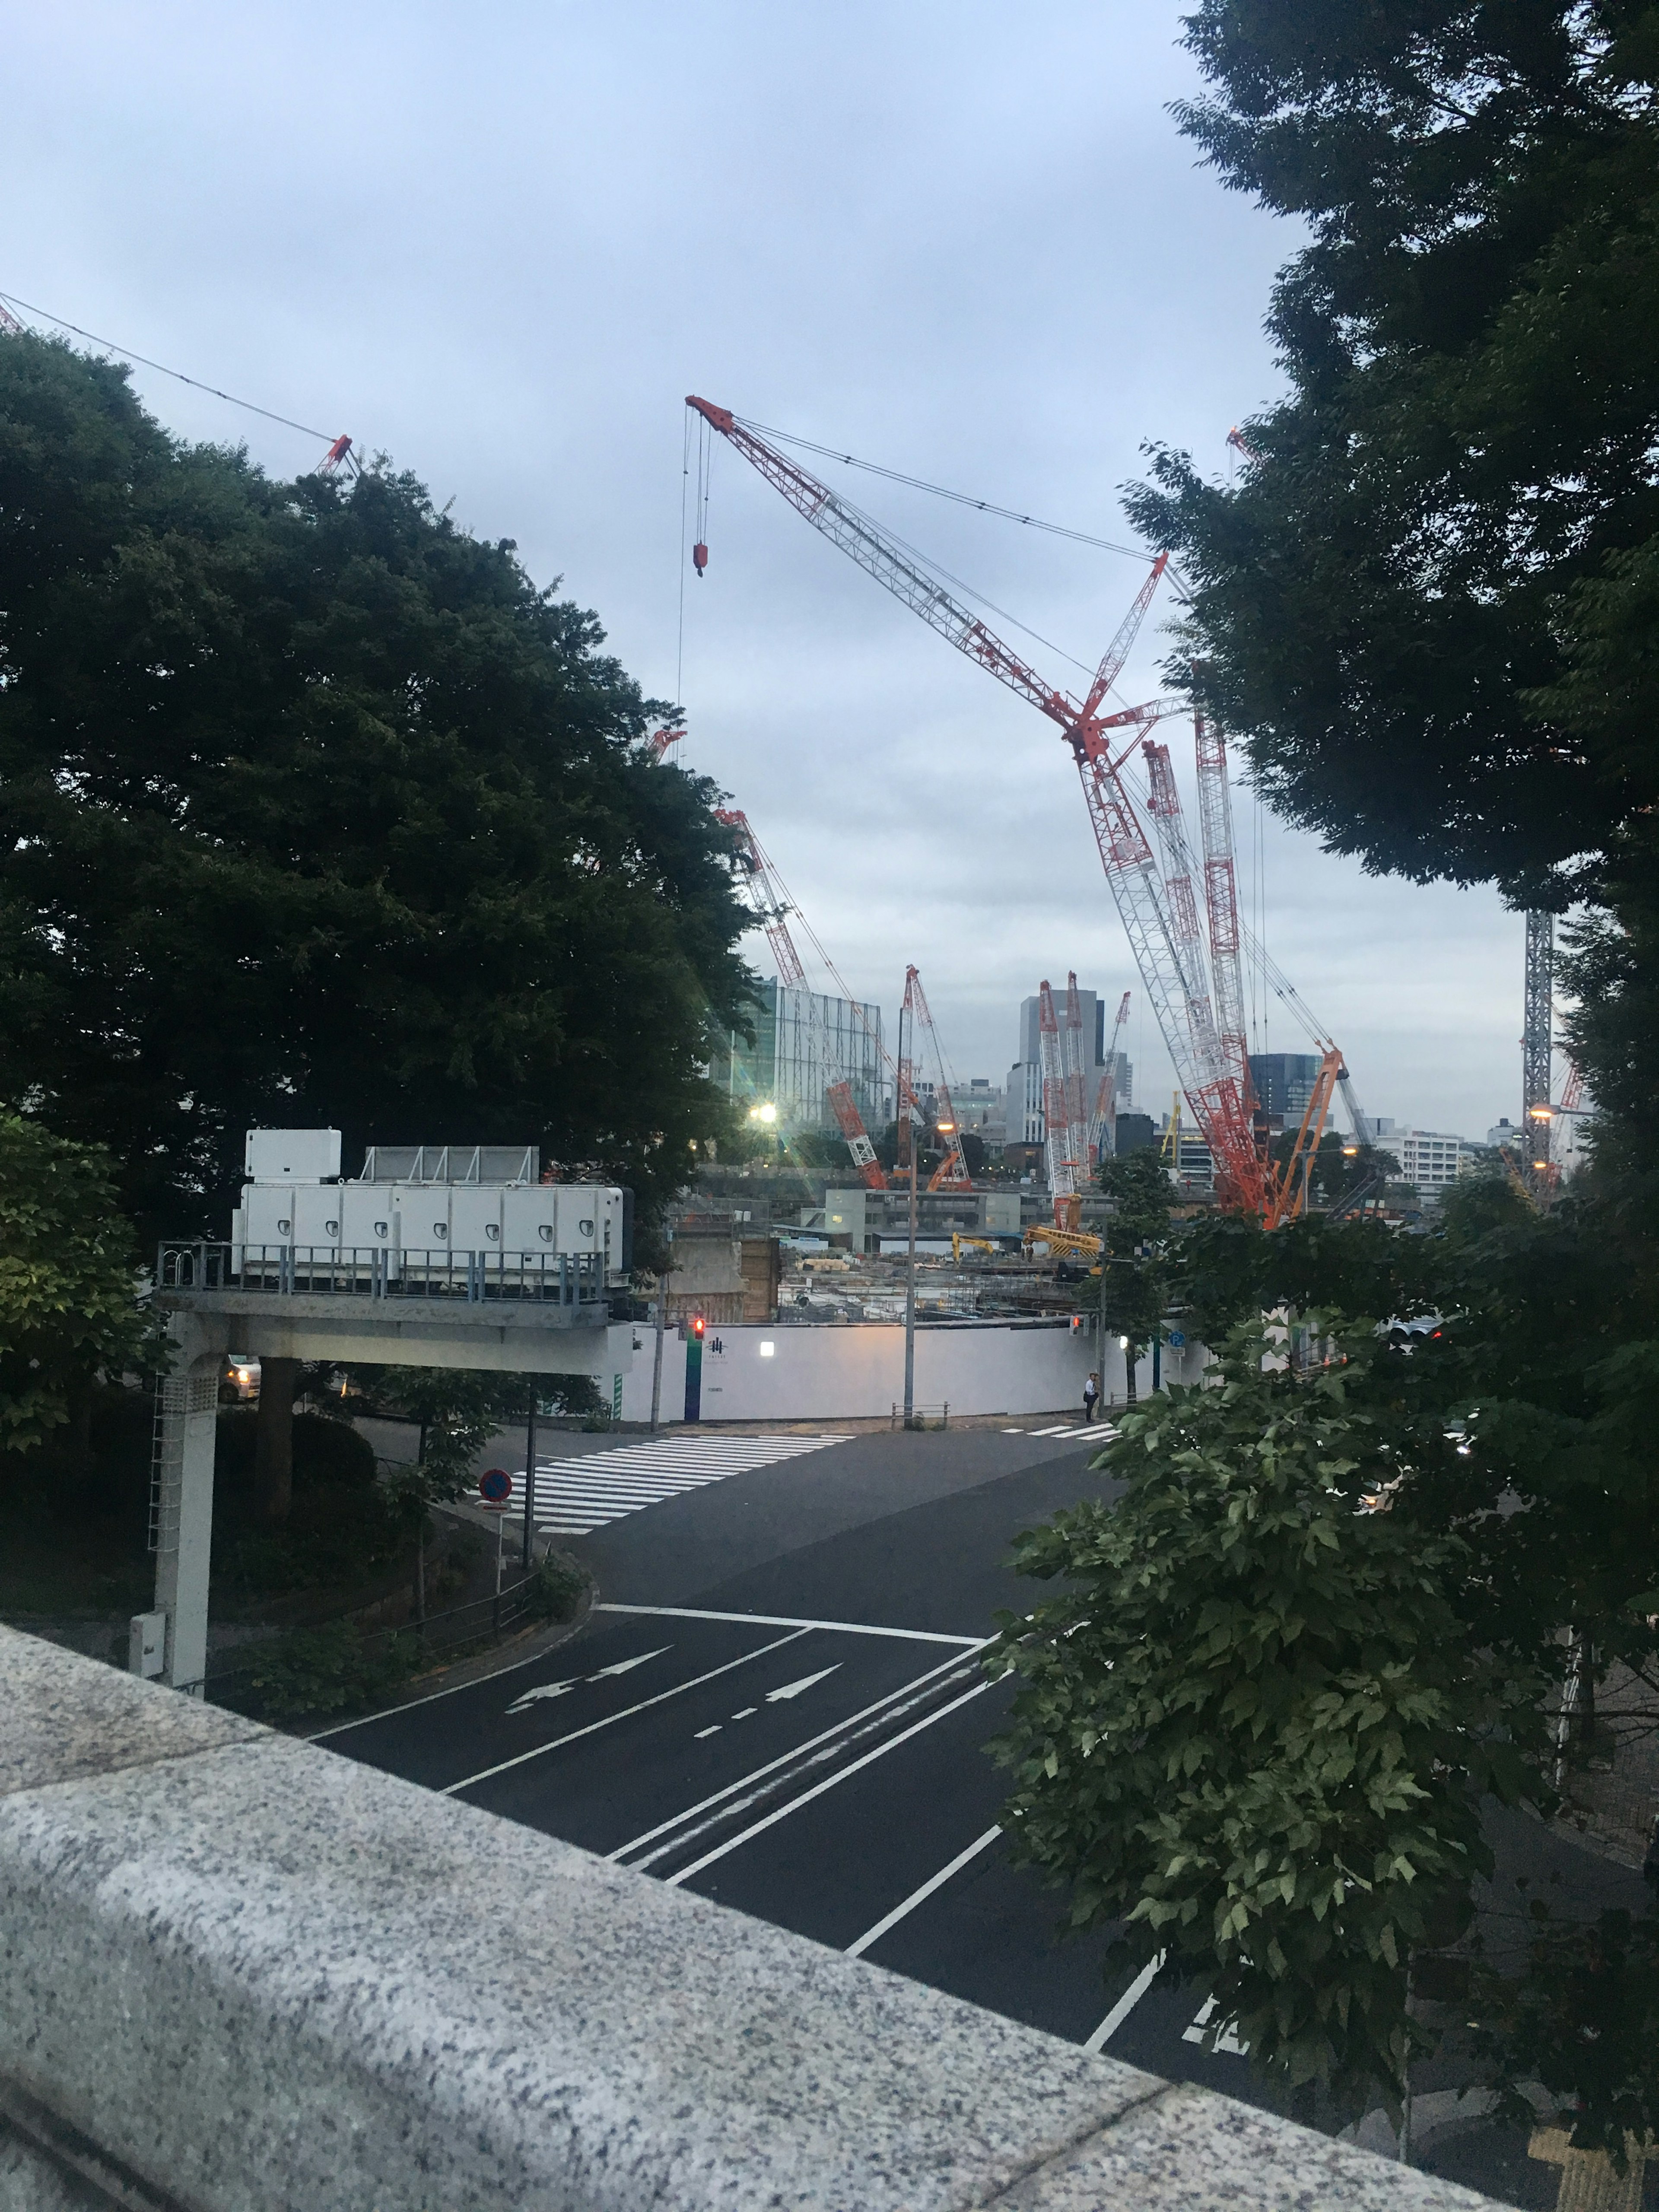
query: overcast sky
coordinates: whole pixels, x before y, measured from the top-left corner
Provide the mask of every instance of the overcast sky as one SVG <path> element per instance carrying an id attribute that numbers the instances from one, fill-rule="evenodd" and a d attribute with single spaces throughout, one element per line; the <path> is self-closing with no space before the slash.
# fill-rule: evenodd
<path id="1" fill-rule="evenodd" d="M 674 696 L 684 624 L 684 758 L 734 793 L 854 992 L 895 1008 L 907 960 L 919 965 L 956 1073 L 1002 1079 L 1017 1048 L 1017 1004 L 1045 975 L 1134 996 L 1129 1036 L 1142 1103 L 1166 1108 L 1171 1076 L 1100 870 L 1075 774 L 1059 732 L 891 601 L 722 445 L 715 451 L 704 580 L 679 559 L 685 393 L 915 475 L 1107 538 L 1127 538 L 1118 494 L 1157 439 L 1224 473 L 1226 429 L 1274 394 L 1278 377 L 1259 327 L 1270 277 L 1296 238 L 1200 170 L 1166 107 L 1194 88 L 1174 9 L 1159 3 L 692 5 L 97 5 L 9 8 L 0 289 L 414 470 L 479 535 L 514 537 L 531 571 L 599 612 L 615 650 L 653 696 Z M 1341 1044 L 1370 1111 L 1473 1136 L 1518 1106 L 1522 924 L 1492 895 L 1371 878 L 1266 818 L 1244 787 L 1235 797 L 1245 892 L 1274 956 Z M 831 482 L 1057 647 L 1005 633 L 1062 685 L 1097 660 L 1142 578 L 1136 563 L 816 462 Z M 280 475 L 313 465 L 315 443 L 140 369 L 138 388 L 179 433 L 235 441 Z M 1162 644 L 1150 618 L 1121 692 L 1154 695 Z M 1267 1048 L 1304 1045 L 1276 1008 Z"/>

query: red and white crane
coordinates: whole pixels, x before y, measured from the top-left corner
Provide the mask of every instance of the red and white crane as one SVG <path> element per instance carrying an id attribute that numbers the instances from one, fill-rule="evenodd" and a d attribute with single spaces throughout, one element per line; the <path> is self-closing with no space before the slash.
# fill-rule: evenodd
<path id="1" fill-rule="evenodd" d="M 933 1068 L 936 1131 L 949 1139 L 943 1159 L 928 1179 L 928 1190 L 971 1186 L 962 1141 L 962 1129 L 951 1094 L 949 1068 L 916 967 L 908 965 L 902 1011 L 908 1016 L 908 1050 L 898 1063 L 899 1127 L 902 1145 L 912 1145 L 921 1111 L 915 1087 L 915 1068 L 921 1056 L 915 1047 L 918 1030 L 924 1035 Z"/>
<path id="2" fill-rule="evenodd" d="M 1076 1190 L 1076 1163 L 1071 1152 L 1065 1063 L 1057 1013 L 1051 985 L 1046 978 L 1040 984 L 1038 1006 L 1040 1058 L 1045 1131 L 1045 1167 L 1057 1221 Z"/>
<path id="3" fill-rule="evenodd" d="M 1139 734 L 1187 707 L 1167 699 L 1109 713 L 1103 709 L 1169 559 L 1158 554 L 1081 701 L 1048 684 L 959 601 L 909 549 L 726 409 L 693 395 L 685 403 L 738 450 L 812 525 L 950 642 L 1057 725 L 1073 751 L 1105 874 L 1179 1082 L 1211 1152 L 1222 1201 L 1255 1211 L 1270 1226 L 1301 1208 L 1308 1156 L 1317 1143 L 1334 1087 L 1346 1072 L 1328 1040 L 1314 1103 L 1297 1135 L 1292 1162 L 1270 1174 L 1253 1125 L 1241 987 L 1237 981 L 1238 936 L 1229 810 L 1225 804 L 1225 757 L 1217 735 L 1200 732 L 1200 798 L 1205 834 L 1205 901 L 1212 941 L 1209 958 L 1197 917 L 1194 874 L 1166 748 L 1146 744 L 1152 818 L 1164 863 L 1163 873 L 1121 772 Z M 1048 1103 L 1048 1031 L 1043 1031 L 1045 1111 L 1050 1133 L 1050 1175 L 1066 1173 L 1070 1125 L 1057 1018 L 1051 1034 L 1060 1123 Z M 1212 998 L 1210 970 L 1218 944 L 1224 971 Z"/>
<path id="4" fill-rule="evenodd" d="M 734 833 L 746 899 L 766 935 L 777 967 L 780 987 L 805 994 L 809 1024 L 809 1065 L 828 1075 L 830 1063 L 813 995 L 807 985 L 804 967 L 788 927 L 787 915 L 795 910 L 745 814 L 739 810 L 716 810 L 716 819 Z M 871 1188 L 885 1189 L 887 1182 L 848 1082 L 838 1077 L 825 1083 L 824 1092 L 861 1180 Z M 846 988 L 819 945 L 817 949 L 846 997 Z"/>

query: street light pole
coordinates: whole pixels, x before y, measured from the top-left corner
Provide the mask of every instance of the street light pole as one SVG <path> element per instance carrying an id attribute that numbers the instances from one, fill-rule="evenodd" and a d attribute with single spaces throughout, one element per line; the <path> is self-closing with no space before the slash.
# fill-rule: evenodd
<path id="1" fill-rule="evenodd" d="M 898 1101 L 899 1121 L 905 1133 L 909 1162 L 903 1396 L 903 1422 L 907 1431 L 915 1425 L 915 1328 L 916 1276 L 917 1195 L 917 1142 L 909 1096 L 902 1094 Z M 902 1069 L 908 1066 L 905 1048 L 903 1007 L 900 1013 L 901 1049 L 899 1065 Z M 908 1094 L 909 1085 L 902 1083 L 901 1091 Z M 913 1042 L 915 1015 L 911 1016 L 911 1037 Z"/>
<path id="2" fill-rule="evenodd" d="M 650 1432 L 654 1435 L 659 1430 L 665 1331 L 665 1316 L 669 1271 L 665 1267 L 659 1273 L 655 1306 L 653 1370 L 650 1422 Z"/>

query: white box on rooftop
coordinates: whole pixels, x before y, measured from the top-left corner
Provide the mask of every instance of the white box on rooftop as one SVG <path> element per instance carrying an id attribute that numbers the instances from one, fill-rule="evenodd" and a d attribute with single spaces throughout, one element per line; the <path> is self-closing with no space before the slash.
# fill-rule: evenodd
<path id="1" fill-rule="evenodd" d="M 340 1174 L 341 1133 L 336 1129 L 283 1130 L 256 1129 L 246 1132 L 245 1174 L 257 1182 L 320 1182 Z"/>

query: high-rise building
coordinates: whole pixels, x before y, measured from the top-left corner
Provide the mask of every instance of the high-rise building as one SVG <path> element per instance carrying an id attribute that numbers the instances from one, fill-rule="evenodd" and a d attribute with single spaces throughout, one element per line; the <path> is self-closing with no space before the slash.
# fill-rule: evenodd
<path id="1" fill-rule="evenodd" d="M 1292 1127 L 1299 1127 L 1310 1104 L 1321 1067 L 1319 1056 L 1304 1054 L 1271 1053 L 1249 1055 L 1249 1066 L 1258 1105 L 1269 1115 Z"/>
<path id="2" fill-rule="evenodd" d="M 752 1045 L 734 1031 L 711 1057 L 710 1076 L 738 1104 L 775 1106 L 778 1126 L 787 1128 L 836 1127 L 826 1094 L 830 1083 L 848 1082 L 861 1115 L 872 1129 L 881 1125 L 884 1101 L 881 1009 L 872 1004 L 849 1001 L 770 981 L 763 984 L 754 1014 L 755 1040 Z"/>
<path id="3" fill-rule="evenodd" d="M 1411 1129 L 1391 1132 L 1386 1147 L 1400 1162 L 1402 1179 L 1422 1191 L 1446 1187 L 1457 1180 L 1462 1158 L 1468 1149 L 1456 1135 Z"/>
<path id="4" fill-rule="evenodd" d="M 1009 1142 L 1043 1143 L 1045 1133 L 1040 1038 L 1039 998 L 1034 994 L 1022 1001 L 1020 1008 L 1020 1058 L 1010 1070 L 1006 1091 L 1005 1122 Z M 1106 1008 L 1104 1000 L 1095 991 L 1079 988 L 1085 1107 L 1091 1117 L 1104 1065 Z M 1133 1106 L 1133 1066 L 1128 1054 L 1120 1052 L 1116 1056 L 1115 1104 L 1119 1113 Z M 1066 1016 L 1064 990 L 1055 993 L 1056 1011 L 1063 1025 Z"/>

